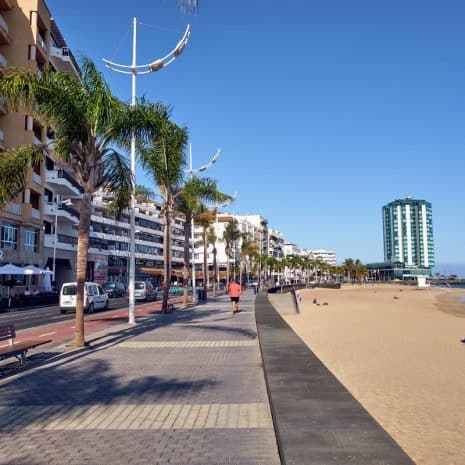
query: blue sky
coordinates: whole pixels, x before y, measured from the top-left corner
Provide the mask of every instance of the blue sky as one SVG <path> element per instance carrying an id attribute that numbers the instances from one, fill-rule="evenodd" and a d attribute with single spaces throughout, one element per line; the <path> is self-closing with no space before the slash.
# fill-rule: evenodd
<path id="1" fill-rule="evenodd" d="M 175 0 L 144 0 L 125 2 L 81 0 L 78 8 L 60 0 L 46 1 L 71 49 L 83 52 L 99 63 L 102 57 L 129 64 L 131 51 L 130 19 L 138 17 L 138 63 L 147 63 L 169 51 L 178 41 L 189 21 L 193 35 L 183 55 L 171 67 L 138 79 L 138 94 L 173 106 L 173 119 L 190 130 L 195 165 L 203 164 L 221 145 L 222 157 L 208 175 L 217 179 L 223 192 L 239 192 L 233 209 L 237 213 L 259 213 L 269 218 L 269 224 L 301 247 L 335 249 L 339 262 L 348 257 L 377 262 L 383 258 L 381 205 L 409 194 L 432 202 L 436 260 L 441 263 L 465 263 L 463 240 L 464 223 L 465 123 L 465 3 L 461 0 L 379 0 L 375 2 L 366 0 L 289 0 L 285 2 L 258 0 L 201 0 L 197 16 L 180 16 Z M 124 100 L 130 99 L 130 79 L 101 68 L 115 93 Z"/>

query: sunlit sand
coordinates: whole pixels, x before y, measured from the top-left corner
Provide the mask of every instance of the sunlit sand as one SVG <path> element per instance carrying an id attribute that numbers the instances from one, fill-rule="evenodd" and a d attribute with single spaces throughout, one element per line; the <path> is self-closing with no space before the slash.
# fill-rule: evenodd
<path id="1" fill-rule="evenodd" d="M 459 341 L 465 337 L 465 290 L 425 289 L 421 290 L 399 285 L 367 285 L 363 286 L 345 286 L 340 290 L 318 289 L 302 291 L 301 315 L 283 315 L 294 330 L 320 359 L 390 434 L 418 465 L 465 465 L 465 345 Z M 319 306 L 311 304 L 314 298 L 318 300 Z"/>

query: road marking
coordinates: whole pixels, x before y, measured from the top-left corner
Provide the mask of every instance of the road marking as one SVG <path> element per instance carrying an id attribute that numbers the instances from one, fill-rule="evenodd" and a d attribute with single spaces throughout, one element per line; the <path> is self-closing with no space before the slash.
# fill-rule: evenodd
<path id="1" fill-rule="evenodd" d="M 38 336 L 40 337 L 44 337 L 49 336 L 57 333 L 56 332 L 56 331 L 48 333 L 40 335 Z"/>

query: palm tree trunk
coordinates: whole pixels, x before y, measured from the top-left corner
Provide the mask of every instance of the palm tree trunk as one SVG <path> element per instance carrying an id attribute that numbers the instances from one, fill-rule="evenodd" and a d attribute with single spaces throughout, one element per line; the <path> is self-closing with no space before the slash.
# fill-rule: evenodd
<path id="1" fill-rule="evenodd" d="M 166 313 L 168 308 L 169 293 L 171 281 L 171 248 L 170 225 L 171 221 L 169 207 L 166 207 L 164 213 L 164 251 L 163 255 L 164 263 L 164 282 L 162 306 L 162 313 Z"/>
<path id="2" fill-rule="evenodd" d="M 214 245 L 213 252 L 213 281 L 214 279 L 213 288 L 213 296 L 216 296 L 217 293 L 219 293 L 218 283 L 217 266 L 217 252 L 216 245 Z"/>
<path id="3" fill-rule="evenodd" d="M 207 228 L 203 228 L 204 253 L 203 261 L 204 275 L 204 279 L 203 286 L 205 294 L 206 297 L 207 293 L 207 287 L 208 265 L 208 232 Z"/>
<path id="4" fill-rule="evenodd" d="M 183 274 L 183 306 L 187 308 L 188 302 L 188 287 L 190 267 L 190 250 L 191 228 L 191 218 L 187 216 L 186 217 L 184 232 L 184 251 Z"/>
<path id="5" fill-rule="evenodd" d="M 90 193 L 84 193 L 81 203 L 80 208 L 79 231 L 78 235 L 77 256 L 77 272 L 76 277 L 77 281 L 76 302 L 75 327 L 75 338 L 74 343 L 75 347 L 82 347 L 85 345 L 84 328 L 84 291 L 88 258 L 89 235 L 90 229 L 92 201 Z"/>

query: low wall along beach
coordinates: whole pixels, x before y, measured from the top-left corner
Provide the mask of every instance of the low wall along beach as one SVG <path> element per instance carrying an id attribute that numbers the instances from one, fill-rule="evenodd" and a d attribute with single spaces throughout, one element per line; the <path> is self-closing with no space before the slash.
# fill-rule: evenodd
<path id="1" fill-rule="evenodd" d="M 297 315 L 287 309 L 286 300 L 278 295 L 269 295 L 270 302 L 280 311 L 287 322 L 309 347 L 418 465 L 465 465 L 465 345 L 459 341 L 465 337 L 465 289 L 417 289 L 399 285 L 345 286 L 341 290 L 317 289 L 302 290 L 301 313 Z M 320 305 L 311 304 L 315 297 Z"/>

